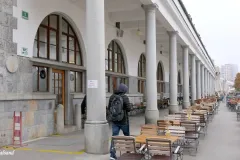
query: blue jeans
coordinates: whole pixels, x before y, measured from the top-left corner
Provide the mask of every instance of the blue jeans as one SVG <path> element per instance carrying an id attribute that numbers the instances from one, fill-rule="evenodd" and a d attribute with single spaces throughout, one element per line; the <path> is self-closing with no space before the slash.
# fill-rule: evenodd
<path id="1" fill-rule="evenodd" d="M 112 127 L 112 136 L 118 136 L 121 129 L 123 133 L 124 135 L 125 136 L 130 136 L 130 132 L 128 123 L 127 125 L 122 125 L 114 124 L 113 122 Z M 113 141 L 111 141 L 110 151 L 110 155 L 111 157 L 116 159 L 117 158 L 116 156 L 116 152 L 114 148 L 113 147 Z"/>

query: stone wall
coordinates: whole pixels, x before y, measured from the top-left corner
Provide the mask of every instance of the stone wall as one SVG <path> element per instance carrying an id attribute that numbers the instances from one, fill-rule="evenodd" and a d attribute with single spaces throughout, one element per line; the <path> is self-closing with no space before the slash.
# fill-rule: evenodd
<path id="1" fill-rule="evenodd" d="M 54 110 L 55 102 L 54 100 L 27 100 L 23 101 L 19 100 L 20 101 L 5 101 L 0 102 L 0 121 L 1 119 L 0 126 L 0 146 L 1 146 L 12 143 L 13 125 L 13 119 L 14 111 L 22 111 L 22 126 L 23 130 L 22 131 L 23 141 L 34 139 L 41 137 L 46 136 L 53 134 L 54 128 L 54 119 L 53 115 Z"/>
<path id="2" fill-rule="evenodd" d="M 53 113 L 55 104 L 55 100 L 27 100 L 27 98 L 22 99 L 19 97 L 23 97 L 27 95 L 32 95 L 32 62 L 27 58 L 17 56 L 17 44 L 13 42 L 13 30 L 17 28 L 17 19 L 13 17 L 13 6 L 17 6 L 17 0 L 0 0 L 0 147 L 8 144 L 12 144 L 13 126 L 13 117 L 14 111 L 22 111 L 23 119 L 22 118 L 23 128 L 23 141 L 32 139 L 53 134 L 54 126 L 54 122 Z M 18 69 L 15 73 L 11 73 L 7 70 L 5 61 L 11 56 L 15 56 L 18 60 Z M 8 97 L 14 97 L 10 101 Z"/>

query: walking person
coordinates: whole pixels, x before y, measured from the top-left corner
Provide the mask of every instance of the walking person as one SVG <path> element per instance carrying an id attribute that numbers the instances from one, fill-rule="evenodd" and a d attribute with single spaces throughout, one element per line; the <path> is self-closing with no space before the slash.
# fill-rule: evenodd
<path id="1" fill-rule="evenodd" d="M 130 136 L 129 121 L 128 112 L 132 111 L 131 110 L 131 105 L 129 99 L 126 94 L 128 90 L 128 88 L 125 84 L 121 83 L 119 86 L 117 91 L 110 97 L 109 102 L 108 108 L 109 110 L 110 116 L 112 123 L 112 136 L 118 136 L 121 129 L 123 133 L 126 136 Z M 113 148 L 113 144 L 111 141 L 110 154 L 110 160 L 114 160 L 117 159 L 115 149 Z"/>
<path id="2" fill-rule="evenodd" d="M 86 94 L 82 102 L 81 107 L 82 121 L 82 129 L 84 129 L 84 125 L 86 120 L 87 114 L 87 103 Z"/>

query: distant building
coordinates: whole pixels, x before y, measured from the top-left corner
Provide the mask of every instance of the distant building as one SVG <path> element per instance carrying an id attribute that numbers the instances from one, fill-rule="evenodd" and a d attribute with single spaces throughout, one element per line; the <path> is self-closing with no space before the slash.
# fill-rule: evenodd
<path id="1" fill-rule="evenodd" d="M 221 78 L 228 80 L 226 81 L 232 81 L 232 83 L 235 79 L 235 77 L 238 72 L 238 65 L 234 64 L 226 64 L 222 66 L 221 67 Z"/>

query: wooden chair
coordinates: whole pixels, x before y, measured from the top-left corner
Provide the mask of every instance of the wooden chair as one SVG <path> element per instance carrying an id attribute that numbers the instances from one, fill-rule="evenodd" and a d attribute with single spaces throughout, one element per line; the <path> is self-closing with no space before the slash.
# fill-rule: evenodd
<path id="1" fill-rule="evenodd" d="M 205 136 L 207 132 L 207 123 L 205 119 L 205 114 L 203 113 L 193 113 L 192 115 L 201 117 L 200 118 L 200 126 L 203 132 L 200 132 Z"/>
<path id="2" fill-rule="evenodd" d="M 179 137 L 179 140 L 184 140 L 185 138 L 185 127 L 177 126 L 168 126 L 166 130 L 168 130 L 170 132 L 171 136 L 175 136 Z"/>
<path id="3" fill-rule="evenodd" d="M 192 122 L 186 121 L 188 122 L 180 122 L 180 126 L 185 127 L 186 130 L 185 131 L 186 135 L 185 133 L 186 144 L 185 142 L 185 148 L 193 148 L 197 154 L 197 150 L 199 143 L 199 133 L 201 128 L 199 127 L 198 126 L 196 122 Z M 190 144 L 194 143 L 194 145 L 192 145 Z"/>
<path id="4" fill-rule="evenodd" d="M 120 158 L 119 156 L 118 160 L 139 160 L 145 156 L 143 155 L 138 153 L 135 146 L 135 138 L 130 136 L 112 136 L 113 146 L 115 150 L 120 152 Z M 123 155 L 122 152 L 125 152 Z"/>
<path id="5" fill-rule="evenodd" d="M 154 125 L 151 125 L 147 126 L 149 125 L 145 125 L 141 127 L 141 135 L 158 135 L 158 126 Z"/>
<path id="6" fill-rule="evenodd" d="M 182 119 L 182 115 L 180 115 L 182 114 L 178 115 L 174 114 L 176 115 L 171 115 L 165 116 L 165 119 L 168 120 L 176 120 L 181 121 Z"/>
<path id="7" fill-rule="evenodd" d="M 169 125 L 173 126 L 173 121 L 169 120 L 171 121 L 163 120 L 158 120 L 157 123 L 159 131 L 164 131 Z"/>
<path id="8" fill-rule="evenodd" d="M 174 153 L 178 153 L 180 149 L 180 146 L 179 146 L 175 149 L 173 153 L 172 152 L 172 142 L 170 140 L 155 138 L 150 138 L 146 140 L 147 152 L 147 157 L 145 157 L 145 159 L 158 160 L 172 160 L 173 156 Z"/>

